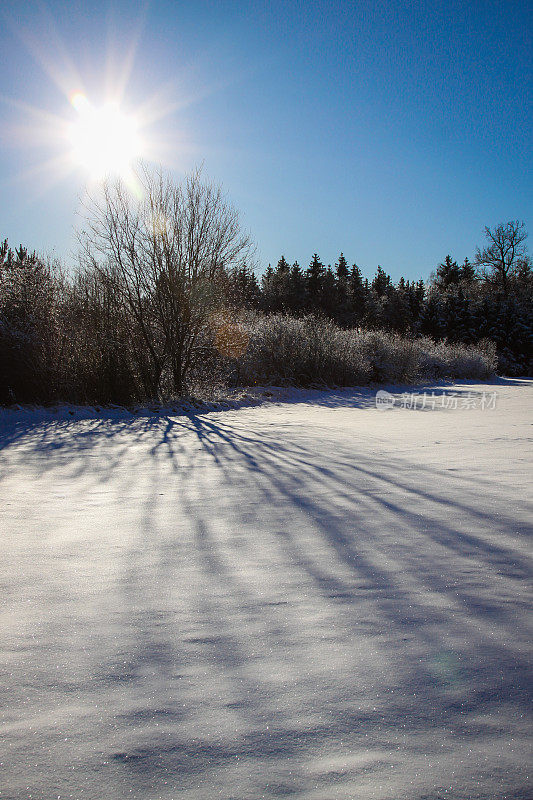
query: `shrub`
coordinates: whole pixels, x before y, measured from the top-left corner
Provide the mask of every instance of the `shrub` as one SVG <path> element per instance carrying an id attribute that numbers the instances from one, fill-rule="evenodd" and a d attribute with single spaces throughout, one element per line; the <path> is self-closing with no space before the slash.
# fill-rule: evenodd
<path id="1" fill-rule="evenodd" d="M 342 330 L 329 320 L 311 315 L 300 318 L 277 314 L 250 318 L 243 325 L 249 338 L 248 348 L 242 356 L 234 361 L 232 381 L 239 385 L 268 384 L 305 386 L 322 385 L 350 386 L 370 383 L 408 383 L 420 380 L 454 378 L 486 379 L 494 373 L 496 365 L 495 347 L 486 341 L 477 346 L 435 342 L 428 338 L 415 339 L 384 331 Z"/>

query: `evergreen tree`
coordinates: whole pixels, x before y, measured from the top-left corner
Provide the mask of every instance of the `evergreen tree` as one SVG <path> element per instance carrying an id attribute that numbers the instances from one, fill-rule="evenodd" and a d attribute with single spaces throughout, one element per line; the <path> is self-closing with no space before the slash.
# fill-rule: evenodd
<path id="1" fill-rule="evenodd" d="M 350 289 L 349 285 L 350 271 L 346 259 L 341 251 L 338 261 L 335 266 L 336 276 L 336 310 L 334 317 L 339 325 L 346 326 L 350 324 Z"/>
<path id="2" fill-rule="evenodd" d="M 422 304 L 425 298 L 425 286 L 424 282 L 421 278 L 416 285 L 416 296 L 419 302 Z"/>
<path id="3" fill-rule="evenodd" d="M 294 262 L 290 272 L 288 283 L 288 290 L 287 307 L 292 312 L 298 314 L 304 310 L 306 301 L 306 286 L 305 277 L 298 263 Z"/>
<path id="4" fill-rule="evenodd" d="M 229 276 L 229 290 L 230 298 L 236 305 L 246 308 L 255 308 L 259 306 L 261 293 L 255 273 L 248 266 L 245 265 L 232 271 Z"/>
<path id="5" fill-rule="evenodd" d="M 290 267 L 283 254 L 278 262 L 276 270 L 279 275 L 288 275 L 289 271 L 290 271 Z"/>
<path id="6" fill-rule="evenodd" d="M 379 297 L 383 296 L 391 284 L 391 279 L 389 275 L 384 272 L 380 265 L 378 265 L 376 274 L 372 282 L 372 287 L 378 296 Z"/>
<path id="7" fill-rule="evenodd" d="M 445 334 L 445 323 L 442 304 L 437 291 L 432 291 L 426 300 L 420 316 L 420 330 L 422 334 L 429 336 L 436 340 L 442 338 Z"/>
<path id="8" fill-rule="evenodd" d="M 368 293 L 368 282 L 364 283 L 361 271 L 357 264 L 353 264 L 349 279 L 349 310 L 350 314 L 349 321 L 352 326 L 358 326 L 362 324 L 366 311 L 366 301 Z"/>
<path id="9" fill-rule="evenodd" d="M 419 280 L 416 284 L 413 282 L 407 286 L 408 299 L 411 312 L 412 324 L 412 329 L 418 331 L 420 327 L 420 318 L 424 304 L 425 294 L 425 286 L 423 280 Z"/>
<path id="10" fill-rule="evenodd" d="M 342 252 L 341 252 L 337 263 L 336 264 L 336 274 L 338 282 L 347 282 L 349 277 L 349 271 L 348 264 Z"/>
<path id="11" fill-rule="evenodd" d="M 440 289 L 445 289 L 451 285 L 455 285 L 459 283 L 461 279 L 461 270 L 456 261 L 453 260 L 450 255 L 447 255 L 442 263 L 438 265 L 436 270 L 435 283 Z"/>
<path id="12" fill-rule="evenodd" d="M 337 319 L 338 311 L 338 289 L 335 274 L 329 264 L 323 276 L 322 286 L 321 303 L 321 309 L 328 317 Z"/>
<path id="13" fill-rule="evenodd" d="M 379 296 L 375 290 L 371 287 L 366 279 L 365 284 L 367 290 L 365 298 L 365 314 L 362 323 L 363 326 L 371 329 L 382 328 L 386 327 L 385 313 L 384 304 L 387 302 L 385 296 Z"/>
<path id="14" fill-rule="evenodd" d="M 322 294 L 323 290 L 325 269 L 316 252 L 305 274 L 306 284 L 306 305 L 309 310 L 320 311 L 322 304 Z"/>
<path id="15" fill-rule="evenodd" d="M 290 268 L 283 255 L 278 262 L 275 270 L 269 265 L 263 276 L 262 283 L 262 309 L 270 313 L 275 312 L 280 312 L 286 310 L 288 301 Z"/>
<path id="16" fill-rule="evenodd" d="M 399 282 L 398 289 L 391 285 L 381 299 L 382 315 L 384 326 L 388 329 L 403 333 L 408 332 L 412 326 L 412 314 L 409 301 L 409 297 L 405 281 L 402 276 Z"/>
<path id="17" fill-rule="evenodd" d="M 274 304 L 275 306 L 274 311 L 286 311 L 288 304 L 289 285 L 290 271 L 290 267 L 283 254 L 277 265 L 273 280 L 275 297 Z"/>
<path id="18" fill-rule="evenodd" d="M 476 270 L 467 257 L 466 257 L 460 269 L 460 278 L 461 282 L 468 286 L 470 286 L 475 282 L 476 278 Z"/>
<path id="19" fill-rule="evenodd" d="M 444 309 L 445 325 L 445 335 L 452 341 L 467 343 L 471 343 L 476 337 L 473 327 L 473 316 L 471 312 L 469 299 L 465 296 L 461 287 L 459 286 L 456 291 L 449 291 L 446 296 Z"/>
<path id="20" fill-rule="evenodd" d="M 261 280 L 261 306 L 263 311 L 270 313 L 274 310 L 276 297 L 274 281 L 274 271 L 270 263 L 264 273 Z"/>

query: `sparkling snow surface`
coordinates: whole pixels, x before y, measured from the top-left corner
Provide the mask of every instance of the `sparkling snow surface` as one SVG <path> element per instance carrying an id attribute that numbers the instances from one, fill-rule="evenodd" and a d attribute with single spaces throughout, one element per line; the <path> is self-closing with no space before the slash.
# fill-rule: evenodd
<path id="1" fill-rule="evenodd" d="M 531 507 L 533 381 L 501 381 L 488 387 L 462 383 L 454 388 L 477 399 L 478 408 L 377 411 L 373 391 L 301 392 L 288 402 L 194 416 L 129 415 L 67 420 L 4 412 L 0 436 L 1 559 L 0 676 L 1 691 L 0 796 L 3 800 L 124 800 L 304 798 L 308 800 L 458 800 L 533 797 L 531 734 Z M 495 410 L 478 407 L 483 392 L 498 392 Z"/>

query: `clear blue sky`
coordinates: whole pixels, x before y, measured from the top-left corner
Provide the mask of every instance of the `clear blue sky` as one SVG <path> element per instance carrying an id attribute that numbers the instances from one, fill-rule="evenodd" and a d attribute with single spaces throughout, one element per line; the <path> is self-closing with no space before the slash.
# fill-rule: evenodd
<path id="1" fill-rule="evenodd" d="M 231 2 L 200 0 L 143 3 L 67 0 L 44 3 L 19 1 L 5 4 L 0 85 L 0 184 L 1 236 L 68 259 L 84 175 L 75 169 L 54 183 L 54 169 L 39 169 L 45 160 L 62 156 L 63 141 L 55 140 L 35 109 L 67 119 L 72 112 L 67 95 L 80 83 L 94 103 L 104 96 L 104 85 L 117 83 L 121 70 L 129 73 L 122 100 L 127 109 L 145 108 L 146 101 L 160 114 L 145 132 L 178 177 L 203 160 L 206 173 L 225 188 L 258 245 L 261 267 L 281 256 L 306 266 L 316 250 L 326 264 L 334 262 L 340 250 L 370 276 L 379 262 L 393 277 L 424 278 L 448 252 L 461 261 L 482 241 L 482 227 L 519 217 L 533 234 L 531 163 L 532 4 L 524 2 L 383 0 L 280 2 Z"/>

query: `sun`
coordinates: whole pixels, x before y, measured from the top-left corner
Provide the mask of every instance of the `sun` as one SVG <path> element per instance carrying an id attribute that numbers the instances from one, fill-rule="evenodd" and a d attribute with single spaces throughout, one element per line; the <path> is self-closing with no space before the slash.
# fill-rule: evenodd
<path id="1" fill-rule="evenodd" d="M 0 110 L 5 103 L 17 110 L 8 124 L 0 113 L 0 138 L 9 138 L 16 147 L 34 148 L 37 158 L 28 154 L 24 168 L 14 178 L 25 184 L 34 196 L 44 194 L 64 180 L 81 179 L 84 189 L 97 190 L 108 178 L 121 180 L 132 194 L 140 195 L 142 188 L 138 176 L 144 165 L 153 164 L 182 169 L 186 153 L 196 148 L 187 139 L 181 125 L 170 121 L 175 113 L 202 98 L 205 91 L 182 98 L 176 89 L 175 76 L 165 84 L 158 83 L 152 93 L 142 98 L 134 87 L 128 100 L 127 90 L 131 83 L 143 22 L 139 20 L 139 28 L 130 42 L 122 38 L 118 43 L 111 36 L 107 56 L 85 74 L 78 69 L 66 43 L 58 36 L 52 18 L 42 21 L 52 26 L 53 37 L 22 37 L 23 43 L 66 101 L 59 110 L 46 109 L 29 103 L 26 99 L 0 96 Z M 122 61 L 115 56 L 117 52 L 125 53 Z"/>
<path id="2" fill-rule="evenodd" d="M 98 181 L 110 177 L 126 179 L 131 175 L 135 161 L 143 156 L 143 144 L 139 131 L 139 126 L 135 117 L 124 114 L 117 103 L 107 103 L 100 107 L 94 107 L 83 93 L 78 91 L 71 95 L 70 101 L 77 114 L 76 119 L 67 127 L 67 137 L 71 147 L 70 157 L 73 163 L 85 171 L 91 181 Z"/>

